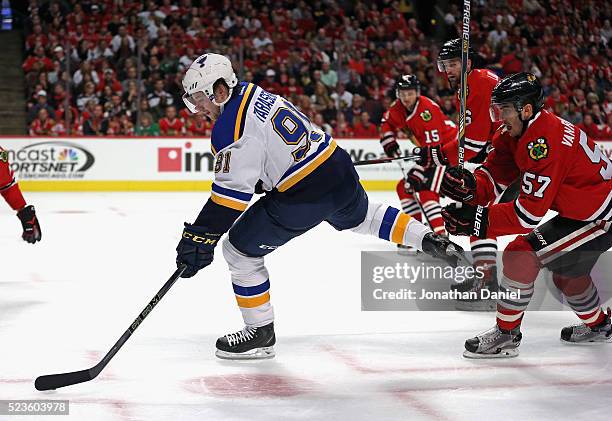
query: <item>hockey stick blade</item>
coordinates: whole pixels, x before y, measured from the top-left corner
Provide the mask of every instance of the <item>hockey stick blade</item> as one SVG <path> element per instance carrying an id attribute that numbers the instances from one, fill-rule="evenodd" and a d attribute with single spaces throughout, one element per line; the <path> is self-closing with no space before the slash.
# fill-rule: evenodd
<path id="1" fill-rule="evenodd" d="M 144 320 L 186 269 L 187 265 L 181 264 L 144 309 L 132 323 L 115 344 L 99 363 L 90 369 L 72 372 L 39 376 L 35 381 L 35 388 L 40 391 L 51 390 L 89 381 L 97 377 L 98 375 L 127 341 Z"/>
<path id="2" fill-rule="evenodd" d="M 38 377 L 35 381 L 35 388 L 40 391 L 53 390 L 63 387 L 85 382 L 92 380 L 96 376 L 92 376 L 90 370 L 83 370 L 67 373 L 45 375 Z"/>

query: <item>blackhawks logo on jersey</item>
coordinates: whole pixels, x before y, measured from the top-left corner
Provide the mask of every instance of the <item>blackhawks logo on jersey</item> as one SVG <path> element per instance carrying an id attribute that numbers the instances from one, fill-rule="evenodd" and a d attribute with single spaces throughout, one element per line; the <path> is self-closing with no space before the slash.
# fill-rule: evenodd
<path id="1" fill-rule="evenodd" d="M 421 118 L 426 122 L 430 121 L 432 119 L 432 115 L 430 111 L 428 110 L 426 110 L 421 113 L 420 114 Z"/>
<path id="2" fill-rule="evenodd" d="M 0 150 L 0 162 L 8 162 L 8 152 L 3 150 Z"/>
<path id="3" fill-rule="evenodd" d="M 548 156 L 549 148 L 545 138 L 541 137 L 533 141 L 528 143 L 527 147 L 529 152 L 529 156 L 536 161 L 546 158 Z"/>

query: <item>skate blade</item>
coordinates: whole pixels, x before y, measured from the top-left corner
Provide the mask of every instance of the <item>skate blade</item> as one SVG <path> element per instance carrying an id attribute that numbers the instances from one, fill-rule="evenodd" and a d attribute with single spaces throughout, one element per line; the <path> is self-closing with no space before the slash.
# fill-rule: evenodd
<path id="1" fill-rule="evenodd" d="M 567 341 L 561 338 L 560 337 L 560 342 L 567 345 L 574 346 L 596 346 L 602 344 L 608 343 L 612 343 L 612 336 L 610 336 L 610 337 L 597 340 L 585 341 L 579 342 L 575 342 Z"/>
<path id="2" fill-rule="evenodd" d="M 496 311 L 497 308 L 496 301 L 492 300 L 480 300 L 478 301 L 474 301 L 470 302 L 466 301 L 456 301 L 455 306 L 456 310 L 465 311 L 490 312 Z"/>
<path id="3" fill-rule="evenodd" d="M 275 352 L 273 347 L 263 347 L 240 353 L 235 353 L 224 351 L 217 349 L 215 353 L 216 357 L 227 360 L 251 360 L 270 359 L 275 357 Z"/>
<path id="4" fill-rule="evenodd" d="M 397 254 L 401 256 L 407 256 L 416 257 L 420 255 L 421 254 L 418 250 L 414 249 L 408 249 L 398 248 L 397 250 Z"/>
<path id="5" fill-rule="evenodd" d="M 498 353 L 494 354 L 483 354 L 475 353 L 465 350 L 463 354 L 463 358 L 474 359 L 492 359 L 511 358 L 518 357 L 519 353 L 518 347 L 513 349 L 509 349 L 503 350 Z"/>

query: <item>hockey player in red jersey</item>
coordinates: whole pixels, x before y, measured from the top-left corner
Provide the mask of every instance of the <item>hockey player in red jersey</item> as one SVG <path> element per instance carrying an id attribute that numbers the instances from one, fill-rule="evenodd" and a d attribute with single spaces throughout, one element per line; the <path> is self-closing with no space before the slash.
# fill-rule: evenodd
<path id="1" fill-rule="evenodd" d="M 503 274 L 499 291 L 515 293 L 513 298 L 501 297 L 497 302 L 497 324 L 491 329 L 465 342 L 465 357 L 476 358 L 508 357 L 517 355 L 521 339 L 520 326 L 524 312 L 533 293 L 534 282 L 542 266 L 552 271 L 554 284 L 564 293 L 568 303 L 583 323 L 561 329 L 561 341 L 568 343 L 612 342 L 612 330 L 609 308 L 607 314 L 602 310 L 597 290 L 591 279 L 590 272 L 601 254 L 612 246 L 612 163 L 583 131 L 572 124 L 543 109 L 543 92 L 539 80 L 531 73 L 520 73 L 504 78 L 492 92 L 491 116 L 504 123 L 494 137 L 493 149 L 484 165 L 473 174 L 455 167 L 448 169 L 444 178 L 442 191 L 462 203 L 448 206 L 443 212 L 447 229 L 451 234 L 476 236 L 522 234 L 509 244 L 503 254 Z M 505 187 L 516 180 L 521 180 L 521 192 L 513 202 L 488 205 Z M 539 225 L 548 210 L 558 211 L 558 215 L 544 224 Z"/>
<path id="2" fill-rule="evenodd" d="M 485 148 L 497 126 L 491 120 L 489 116 L 489 108 L 491 92 L 499 80 L 498 76 L 486 69 L 477 69 L 473 67 L 473 59 L 477 54 L 470 48 L 467 68 L 468 72 L 467 79 L 466 115 L 465 142 L 465 161 L 471 161 L 480 153 L 486 152 Z M 459 38 L 445 42 L 440 52 L 437 61 L 439 71 L 446 74 L 450 87 L 458 93 L 461 75 L 461 42 Z M 449 165 L 456 166 L 458 162 L 458 142 L 456 138 L 454 142 L 449 142 L 443 145 L 428 145 L 417 152 L 421 155 L 421 165 Z M 459 108 L 459 100 L 457 95 L 457 108 Z"/>
<path id="3" fill-rule="evenodd" d="M 397 131 L 408 130 L 414 138 L 417 146 L 443 145 L 457 138 L 457 126 L 445 115 L 437 104 L 426 96 L 420 94 L 420 83 L 415 75 L 403 75 L 396 84 L 396 95 L 397 99 L 384 114 L 381 123 L 381 144 L 389 157 L 395 157 L 400 155 L 400 148 L 396 138 Z M 445 234 L 439 201 L 439 189 L 442 178 L 444 167 L 431 167 L 426 169 L 420 165 L 416 165 L 406 173 L 406 178 L 399 181 L 396 189 L 404 212 L 418 219 L 429 222 L 433 231 L 439 234 Z M 420 201 L 426 216 L 421 216 L 421 211 L 416 199 Z"/>
<path id="4" fill-rule="evenodd" d="M 474 68 L 473 62 L 477 55 L 470 47 L 467 68 L 466 125 L 465 130 L 465 160 L 480 163 L 484 161 L 489 148 L 490 140 L 497 126 L 491 120 L 489 114 L 489 108 L 491 92 L 500 78 L 489 70 Z M 495 237 L 480 239 L 472 238 L 470 243 L 475 266 L 486 268 L 486 276 L 476 284 L 468 283 L 458 285 L 459 290 L 468 290 L 484 288 L 495 290 L 497 285 L 497 271 L 495 266 L 497 249 L 497 241 Z M 450 87 L 457 92 L 457 109 L 459 109 L 459 100 L 458 96 L 461 76 L 461 39 L 455 39 L 446 42 L 441 49 L 437 61 L 439 70 L 446 74 Z M 456 139 L 443 145 L 427 145 L 422 148 L 415 149 L 414 153 L 422 156 L 418 163 L 424 167 L 447 165 L 456 166 L 458 162 L 458 140 Z M 458 300 L 457 308 L 463 310 L 478 310 L 493 311 L 495 307 L 495 300 Z M 503 197 L 512 196 L 516 191 L 516 186 L 512 186 Z"/>
<path id="5" fill-rule="evenodd" d="M 22 239 L 29 243 L 35 243 L 41 239 L 41 232 L 39 223 L 36 216 L 34 206 L 26 204 L 19 187 L 10 168 L 8 158 L 8 152 L 0 147 L 0 193 L 11 208 L 17 212 L 17 216 L 21 222 L 23 230 Z"/>

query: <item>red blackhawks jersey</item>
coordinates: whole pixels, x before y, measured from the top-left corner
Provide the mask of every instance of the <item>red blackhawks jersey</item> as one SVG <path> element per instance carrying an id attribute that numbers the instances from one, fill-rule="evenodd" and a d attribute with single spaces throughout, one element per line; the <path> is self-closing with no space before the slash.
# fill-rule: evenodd
<path id="1" fill-rule="evenodd" d="M 496 236 L 529 232 L 538 225 L 549 209 L 558 212 L 561 217 L 583 221 L 610 220 L 612 216 L 612 163 L 602 151 L 586 133 L 570 123 L 547 111 L 541 111 L 531 120 L 527 129 L 520 139 L 513 138 L 502 128 L 498 129 L 493 139 L 493 149 L 484 165 L 475 171 L 477 182 L 477 192 L 473 203 L 484 205 L 499 196 L 505 188 L 517 179 L 521 179 L 521 193 L 514 202 L 490 205 L 489 210 L 489 225 L 487 233 Z"/>
<path id="2" fill-rule="evenodd" d="M 465 160 L 467 161 L 473 158 L 484 148 L 486 144 L 492 137 L 497 127 L 491 120 L 489 112 L 492 91 L 499 80 L 498 76 L 486 69 L 474 69 L 467 76 L 466 117 L 465 136 Z M 442 150 L 452 166 L 458 165 L 458 141 L 456 140 L 443 146 Z M 457 96 L 456 103 L 457 110 L 459 107 L 459 99 Z"/>
<path id="3" fill-rule="evenodd" d="M 444 144 L 451 141 L 457 137 L 457 126 L 445 115 L 437 104 L 426 96 L 420 95 L 412 112 L 409 113 L 405 106 L 397 99 L 384 114 L 381 123 L 381 144 L 383 144 L 394 141 L 398 130 L 409 129 L 415 137 L 418 146 L 428 146 L 439 143 Z"/>
<path id="4" fill-rule="evenodd" d="M 15 210 L 19 210 L 26 206 L 26 203 L 17 184 L 12 170 L 11 170 L 7 152 L 0 146 L 0 193 L 9 205 Z"/>

